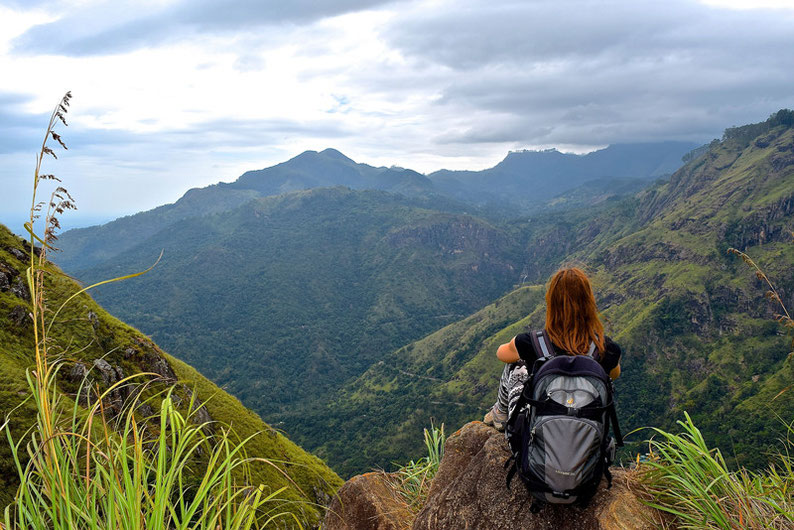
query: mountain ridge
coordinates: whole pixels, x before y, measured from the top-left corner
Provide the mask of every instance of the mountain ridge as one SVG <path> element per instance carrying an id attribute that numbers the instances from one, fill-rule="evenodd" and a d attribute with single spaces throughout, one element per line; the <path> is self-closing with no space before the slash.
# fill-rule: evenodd
<path id="1" fill-rule="evenodd" d="M 554 149 L 539 151 L 513 151 L 494 167 L 479 172 L 441 170 L 427 175 L 441 191 L 455 198 L 481 203 L 485 200 L 513 203 L 520 207 L 535 206 L 551 198 L 558 193 L 575 188 L 590 180 L 609 178 L 634 178 L 648 180 L 671 174 L 681 166 L 682 157 L 696 148 L 696 144 L 685 142 L 658 142 L 643 144 L 617 144 L 582 155 L 563 153 Z"/>
<path id="2" fill-rule="evenodd" d="M 513 187 L 495 196 L 493 186 L 478 184 L 471 189 L 438 178 L 446 169 L 427 176 L 409 169 L 377 167 L 355 162 L 337 150 L 330 148 L 321 151 L 306 151 L 286 161 L 267 168 L 244 172 L 235 182 L 214 184 L 203 188 L 192 188 L 174 203 L 114 220 L 99 226 L 69 230 L 62 234 L 60 244 L 62 252 L 54 258 L 65 269 L 75 273 L 109 259 L 139 243 L 167 226 L 176 226 L 181 220 L 232 210 L 258 197 L 320 187 L 346 186 L 352 189 L 375 189 L 433 201 L 439 208 L 499 217 L 520 215 L 523 196 L 532 188 L 531 179 L 538 178 L 538 169 L 531 170 L 531 164 L 510 162 L 520 155 L 510 154 L 494 168 L 469 174 L 489 178 L 505 164 L 515 166 L 509 173 Z M 654 175 L 647 174 L 651 165 L 645 164 L 634 173 L 623 171 L 618 175 L 606 175 L 593 170 L 569 184 L 560 185 L 559 172 L 553 174 L 558 184 L 557 188 L 544 184 L 547 193 L 542 200 L 550 200 L 590 181 L 601 178 L 603 182 L 592 193 L 609 195 L 609 183 L 602 177 L 621 177 L 627 175 L 641 182 Z M 680 166 L 680 157 L 693 148 L 694 144 L 677 144 L 673 149 L 665 142 L 656 144 L 636 144 L 634 149 L 653 152 L 660 150 L 655 157 L 669 157 L 675 152 Z M 630 152 L 632 143 L 582 155 L 582 159 L 621 158 L 620 152 Z M 575 207 L 589 202 L 590 194 L 582 194 L 577 198 L 557 202 L 556 208 Z M 500 204 L 499 212 L 481 208 L 489 201 Z M 563 160 L 579 160 L 576 155 L 559 153 Z M 526 203 L 539 208 L 542 202 L 534 199 Z M 630 165 L 628 158 L 620 164 Z M 623 193 L 631 193 L 635 189 L 628 189 Z"/>

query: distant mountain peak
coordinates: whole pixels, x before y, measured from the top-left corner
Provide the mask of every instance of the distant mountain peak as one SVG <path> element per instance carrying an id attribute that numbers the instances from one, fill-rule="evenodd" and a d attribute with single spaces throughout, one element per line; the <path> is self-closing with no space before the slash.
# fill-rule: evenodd
<path id="1" fill-rule="evenodd" d="M 328 161 L 341 162 L 347 164 L 356 164 L 356 162 L 337 150 L 332 148 L 327 148 L 321 151 L 307 150 L 284 162 L 273 167 L 288 165 L 295 162 L 314 161 Z"/>
<path id="2" fill-rule="evenodd" d="M 333 148 L 327 148 L 322 151 L 319 154 L 328 158 L 331 158 L 348 162 L 355 163 L 354 161 L 339 151 Z"/>

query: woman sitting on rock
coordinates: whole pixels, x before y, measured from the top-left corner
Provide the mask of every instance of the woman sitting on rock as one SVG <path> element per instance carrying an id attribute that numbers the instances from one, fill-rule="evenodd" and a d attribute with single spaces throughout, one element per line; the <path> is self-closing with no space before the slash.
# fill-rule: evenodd
<path id="1" fill-rule="evenodd" d="M 586 274 L 579 267 L 562 268 L 552 276 L 546 295 L 547 306 L 545 332 L 554 349 L 553 355 L 593 355 L 613 380 L 620 376 L 620 365 L 621 347 L 604 335 L 604 329 L 599 317 L 591 284 Z M 531 333 L 521 333 L 497 349 L 497 358 L 506 364 L 500 381 L 497 401 L 485 416 L 484 423 L 495 426 L 500 431 L 504 430 L 510 413 L 523 388 L 528 375 L 527 366 L 532 366 L 536 359 L 543 356 L 542 352 L 536 350 Z"/>

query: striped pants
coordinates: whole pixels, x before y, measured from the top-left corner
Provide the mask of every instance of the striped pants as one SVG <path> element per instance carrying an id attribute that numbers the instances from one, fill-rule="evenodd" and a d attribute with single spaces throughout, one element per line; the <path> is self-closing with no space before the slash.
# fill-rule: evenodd
<path id="1" fill-rule="evenodd" d="M 515 404 L 523 389 L 524 384 L 529 375 L 524 361 L 520 361 L 505 365 L 500 381 L 496 406 L 500 413 L 512 413 Z"/>

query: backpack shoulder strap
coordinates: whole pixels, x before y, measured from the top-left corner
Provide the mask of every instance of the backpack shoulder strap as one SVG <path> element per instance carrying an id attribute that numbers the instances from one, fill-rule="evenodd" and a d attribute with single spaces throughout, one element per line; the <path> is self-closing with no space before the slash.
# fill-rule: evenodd
<path id="1" fill-rule="evenodd" d="M 540 358 L 548 359 L 555 356 L 554 348 L 543 330 L 531 333 L 532 341 L 537 355 Z"/>

